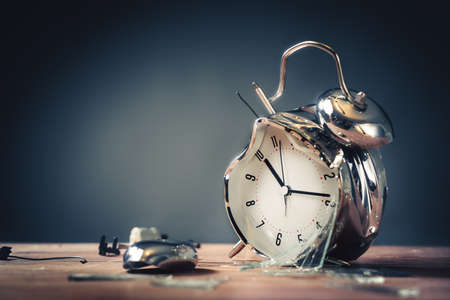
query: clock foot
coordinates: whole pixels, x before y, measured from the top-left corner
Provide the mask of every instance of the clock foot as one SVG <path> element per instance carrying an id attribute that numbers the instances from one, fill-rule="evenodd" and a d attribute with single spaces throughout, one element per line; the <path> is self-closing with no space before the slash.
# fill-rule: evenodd
<path id="1" fill-rule="evenodd" d="M 245 243 L 241 240 L 235 244 L 231 250 L 228 255 L 229 258 L 232 258 L 245 248 Z"/>

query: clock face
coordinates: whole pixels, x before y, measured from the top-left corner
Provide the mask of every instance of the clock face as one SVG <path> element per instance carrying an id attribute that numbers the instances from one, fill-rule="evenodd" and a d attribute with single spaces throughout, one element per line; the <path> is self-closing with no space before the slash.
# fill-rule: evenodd
<path id="1" fill-rule="evenodd" d="M 254 143 L 244 157 L 227 173 L 226 198 L 228 205 L 228 213 L 238 235 L 248 243 L 264 254 L 270 257 L 288 256 L 292 259 L 309 247 L 313 247 L 314 242 L 328 230 L 327 226 L 332 218 L 337 207 L 339 191 L 338 175 L 335 169 L 331 169 L 320 159 L 319 154 L 304 142 L 300 136 L 289 133 L 282 128 L 271 123 L 260 125 L 255 134 Z"/>

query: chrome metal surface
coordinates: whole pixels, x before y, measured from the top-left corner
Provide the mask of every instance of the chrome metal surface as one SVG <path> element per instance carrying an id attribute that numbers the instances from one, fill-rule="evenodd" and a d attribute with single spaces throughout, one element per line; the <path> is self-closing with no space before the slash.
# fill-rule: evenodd
<path id="1" fill-rule="evenodd" d="M 345 161 L 340 170 L 340 176 L 342 179 L 344 196 L 341 202 L 335 227 L 331 249 L 329 256 L 340 259 L 349 260 L 354 260 L 364 253 L 372 243 L 378 234 L 387 196 L 387 186 L 385 170 L 381 158 L 381 154 L 378 149 L 372 150 L 355 150 L 347 149 L 345 152 Z"/>
<path id="2" fill-rule="evenodd" d="M 392 142 L 394 135 L 392 124 L 388 116 L 378 104 L 361 92 L 357 93 L 353 92 L 356 103 L 350 103 L 340 89 L 333 89 L 326 92 L 320 96 L 316 111 L 317 117 L 321 126 L 330 131 L 332 137 L 337 141 L 348 147 L 356 147 L 364 149 L 371 149 L 379 147 Z"/>
<path id="3" fill-rule="evenodd" d="M 356 259 L 366 251 L 378 234 L 387 195 L 387 187 L 385 171 L 379 150 L 368 150 L 344 148 L 339 143 L 334 143 L 321 126 L 317 122 L 312 110 L 304 107 L 296 111 L 275 114 L 267 117 L 290 129 L 296 131 L 322 153 L 324 161 L 331 167 L 339 168 L 341 192 L 340 206 L 335 227 L 332 238 L 331 252 L 334 258 L 348 260 Z"/>
<path id="4" fill-rule="evenodd" d="M 317 152 L 320 152 L 321 157 L 327 165 L 331 168 L 339 167 L 342 162 L 343 156 L 343 151 L 340 145 L 328 136 L 320 126 L 312 119 L 309 117 L 313 116 L 301 110 L 284 112 L 268 116 L 268 118 L 287 128 L 296 132 L 306 139 Z"/>
<path id="5" fill-rule="evenodd" d="M 344 80 L 340 59 L 336 52 L 326 44 L 310 41 L 306 41 L 295 45 L 286 50 L 282 57 L 278 89 L 272 97 L 268 98 L 257 84 L 253 83 L 256 92 L 270 115 L 266 118 L 260 118 L 255 121 L 251 140 L 246 150 L 230 164 L 225 174 L 225 205 L 231 222 L 236 232 L 245 245 L 247 241 L 238 228 L 231 215 L 228 199 L 228 183 L 230 172 L 250 150 L 255 142 L 255 133 L 258 121 L 273 122 L 284 128 L 288 132 L 292 131 L 300 135 L 310 148 L 314 150 L 330 168 L 336 168 L 339 174 L 338 180 L 340 186 L 339 207 L 328 255 L 336 259 L 352 260 L 357 258 L 365 252 L 378 234 L 387 194 L 387 188 L 385 170 L 381 160 L 381 154 L 376 148 L 392 142 L 394 135 L 392 123 L 383 109 L 363 92 L 349 91 Z M 288 56 L 306 47 L 314 47 L 324 51 L 331 55 L 335 61 L 340 88 L 327 91 L 319 97 L 318 105 L 304 106 L 296 110 L 276 113 L 271 104 L 282 96 L 285 87 L 286 65 Z"/>
<path id="6" fill-rule="evenodd" d="M 274 114 L 275 112 L 270 102 L 267 98 L 262 90 L 256 82 L 253 82 L 252 84 L 255 89 L 256 92 L 269 114 Z"/>
<path id="7" fill-rule="evenodd" d="M 130 245 L 123 256 L 123 268 L 133 270 L 152 265 L 154 265 L 166 270 L 174 271 L 187 270 L 195 268 L 197 261 L 197 253 L 195 249 L 198 245 L 190 241 L 183 242 L 166 240 L 143 240 Z"/>
<path id="8" fill-rule="evenodd" d="M 281 61 L 280 75 L 280 79 L 279 83 L 278 88 L 274 95 L 268 99 L 272 103 L 282 96 L 285 87 L 286 67 L 288 57 L 298 51 L 304 48 L 311 47 L 317 48 L 324 51 L 333 57 L 336 64 L 337 73 L 340 87 L 343 93 L 349 101 L 354 100 L 348 89 L 344 80 L 340 59 L 337 53 L 329 46 L 323 43 L 312 41 L 304 41 L 293 46 L 289 48 L 283 53 Z M 264 102 L 263 98 L 267 99 L 267 98 L 261 88 L 259 92 L 257 90 L 257 93 L 261 100 Z"/>

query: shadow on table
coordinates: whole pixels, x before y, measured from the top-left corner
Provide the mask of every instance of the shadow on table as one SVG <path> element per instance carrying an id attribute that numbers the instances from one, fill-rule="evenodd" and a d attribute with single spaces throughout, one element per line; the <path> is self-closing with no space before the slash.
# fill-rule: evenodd
<path id="1" fill-rule="evenodd" d="M 192 270 L 186 271 L 180 270 L 182 271 L 168 271 L 157 268 L 145 268 L 147 269 L 142 269 L 130 271 L 128 271 L 128 273 L 133 274 L 162 275 L 187 275 L 191 276 L 202 275 L 210 275 L 216 273 L 216 271 L 210 269 L 196 268 Z"/>

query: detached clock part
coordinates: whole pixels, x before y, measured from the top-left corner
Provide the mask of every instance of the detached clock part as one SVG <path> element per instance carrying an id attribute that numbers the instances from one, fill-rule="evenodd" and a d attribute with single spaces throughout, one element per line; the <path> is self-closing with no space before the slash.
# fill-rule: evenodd
<path id="1" fill-rule="evenodd" d="M 306 41 L 295 45 L 285 51 L 282 57 L 278 91 L 268 99 L 260 86 L 253 82 L 254 89 L 269 114 L 255 120 L 249 146 L 230 164 L 225 173 L 225 206 L 230 221 L 240 240 L 228 255 L 232 257 L 248 245 L 277 265 L 296 265 L 306 269 L 317 269 L 322 267 L 326 256 L 336 259 L 354 260 L 365 252 L 378 234 L 387 192 L 385 172 L 378 148 L 393 141 L 392 123 L 381 107 L 363 92 L 349 91 L 345 83 L 339 57 L 331 47 L 320 42 Z M 317 105 L 310 105 L 286 112 L 276 112 L 271 105 L 284 93 L 287 58 L 297 51 L 307 47 L 314 47 L 329 53 L 335 60 L 340 88 L 329 90 L 320 96 Z"/>
<path id="2" fill-rule="evenodd" d="M 166 271 L 175 272 L 190 271 L 196 267 L 198 260 L 196 248 L 200 248 L 200 243 L 191 240 L 185 241 L 170 240 L 166 234 L 161 235 L 158 230 L 154 227 L 147 228 L 143 227 L 135 227 L 131 230 L 130 237 L 130 244 L 123 256 L 123 267 L 128 270 L 132 271 L 150 266 L 155 266 Z"/>

